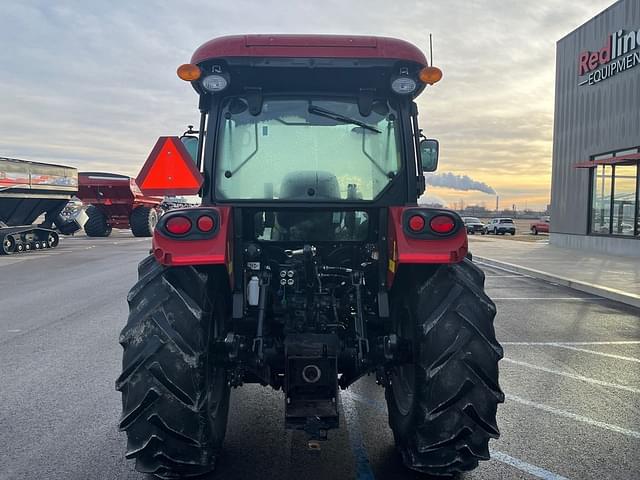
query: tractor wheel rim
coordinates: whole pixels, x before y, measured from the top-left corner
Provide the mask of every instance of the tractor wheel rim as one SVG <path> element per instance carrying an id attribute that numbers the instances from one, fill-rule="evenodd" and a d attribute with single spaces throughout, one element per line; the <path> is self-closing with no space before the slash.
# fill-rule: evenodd
<path id="1" fill-rule="evenodd" d="M 13 241 L 9 238 L 5 238 L 3 242 L 3 249 L 5 253 L 10 253 L 13 251 L 14 247 Z"/>
<path id="2" fill-rule="evenodd" d="M 412 409 L 414 401 L 415 389 L 415 366 L 412 364 L 403 364 L 393 367 L 391 374 L 391 383 L 393 396 L 396 407 L 400 413 L 404 416 L 408 415 Z M 413 320 L 407 308 L 403 307 L 398 313 L 396 317 L 397 324 L 395 330 L 397 335 L 401 338 L 414 340 L 414 329 L 411 327 Z"/>
<path id="3" fill-rule="evenodd" d="M 415 367 L 412 365 L 405 365 L 395 367 L 392 373 L 392 388 L 394 400 L 398 411 L 404 416 L 408 415 L 411 410 L 414 401 L 415 383 Z"/>

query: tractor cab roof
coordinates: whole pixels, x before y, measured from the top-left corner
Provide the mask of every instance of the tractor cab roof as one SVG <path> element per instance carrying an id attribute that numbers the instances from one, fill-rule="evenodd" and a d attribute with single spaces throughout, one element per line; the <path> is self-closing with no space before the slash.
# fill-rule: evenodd
<path id="1" fill-rule="evenodd" d="M 264 92 L 308 90 L 330 92 L 376 91 L 380 94 L 391 91 L 391 84 L 395 84 L 394 92 L 410 98 L 419 95 L 427 84 L 433 84 L 441 78 L 440 70 L 428 65 L 426 57 L 421 50 L 411 43 L 395 38 L 368 36 L 322 35 L 236 35 L 213 39 L 199 47 L 192 56 L 191 62 L 180 67 L 187 69 L 181 79 L 191 81 L 196 90 L 201 94 L 225 89 L 227 93 L 239 93 L 246 88 L 259 89 Z M 432 81 L 422 75 L 430 70 L 438 71 L 439 76 Z M 213 88 L 203 88 L 205 74 Z M 198 81 L 202 74 L 204 80 Z"/>
<path id="2" fill-rule="evenodd" d="M 385 37 L 367 36 L 323 35 L 271 35 L 263 34 L 259 35 L 251 34 L 219 37 L 206 42 L 196 50 L 191 59 L 191 63 L 199 64 L 208 60 L 220 58 L 247 57 L 311 58 L 385 59 L 412 62 L 425 67 L 428 61 L 422 51 L 414 45 L 403 40 Z"/>

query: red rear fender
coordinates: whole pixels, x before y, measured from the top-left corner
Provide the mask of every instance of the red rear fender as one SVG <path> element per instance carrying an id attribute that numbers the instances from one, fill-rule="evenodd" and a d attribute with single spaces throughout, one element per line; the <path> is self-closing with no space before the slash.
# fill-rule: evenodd
<path id="1" fill-rule="evenodd" d="M 162 216 L 154 232 L 152 243 L 152 250 L 155 257 L 160 263 L 167 266 L 204 265 L 226 265 L 229 276 L 233 274 L 232 260 L 233 256 L 233 245 L 232 241 L 233 229 L 230 207 L 195 207 L 172 210 Z M 167 228 L 167 223 L 174 217 L 187 217 L 191 222 L 191 229 L 183 234 L 177 235 L 172 234 Z M 214 227 L 207 231 L 201 231 L 198 221 L 202 216 L 213 220 Z M 205 222 L 210 227 L 211 221 Z"/>
<path id="2" fill-rule="evenodd" d="M 462 220 L 455 212 L 448 210 L 417 207 L 390 207 L 389 212 L 389 227 L 388 244 L 389 248 L 388 283 L 390 287 L 400 264 L 451 264 L 463 261 L 468 251 L 468 242 L 466 229 Z M 442 233 L 433 230 L 429 222 L 434 218 L 443 216 L 449 218 L 453 221 L 454 227 L 450 232 Z M 410 218 L 416 215 L 421 216 L 424 220 L 424 228 L 418 232 L 412 232 L 409 225 Z"/>

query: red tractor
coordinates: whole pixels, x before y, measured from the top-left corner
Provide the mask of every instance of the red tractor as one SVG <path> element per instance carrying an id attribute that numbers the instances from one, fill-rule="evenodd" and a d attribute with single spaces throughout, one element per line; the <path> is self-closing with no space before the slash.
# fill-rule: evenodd
<path id="1" fill-rule="evenodd" d="M 138 266 L 139 280 L 129 292 L 129 319 L 120 336 L 124 368 L 116 383 L 124 405 L 119 427 L 128 434 L 127 458 L 136 459 L 136 469 L 167 479 L 196 476 L 212 470 L 224 440 L 231 389 L 252 382 L 283 390 L 285 428 L 304 430 L 313 440 L 326 439 L 329 430 L 339 427 L 340 391 L 371 372 L 386 392 L 390 427 L 406 467 L 426 474 L 445 475 L 472 469 L 489 457 L 489 439 L 499 437 L 495 411 L 504 398 L 498 382 L 498 363 L 504 354 L 494 332 L 495 305 L 484 292 L 484 273 L 470 261 L 465 225 L 453 211 L 420 207 L 416 201 L 426 188 L 423 172 L 436 170 L 439 142 L 422 137 L 415 98 L 442 75 L 413 44 L 392 38 L 308 35 L 249 35 L 218 38 L 203 44 L 177 73 L 199 93 L 200 124 L 195 163 L 178 137 L 160 137 L 137 180 L 142 190 L 150 194 L 201 194 L 201 206 L 170 211 L 159 220 L 153 235 L 152 253 Z"/>
<path id="2" fill-rule="evenodd" d="M 101 172 L 79 172 L 79 178 L 78 197 L 88 206 L 86 212 L 88 219 L 84 225 L 85 233 L 91 237 L 106 237 L 110 235 L 113 228 L 130 229 L 135 237 L 151 237 L 161 212 L 160 205 L 164 198 L 145 195 L 141 192 L 134 179 L 127 176 Z"/>

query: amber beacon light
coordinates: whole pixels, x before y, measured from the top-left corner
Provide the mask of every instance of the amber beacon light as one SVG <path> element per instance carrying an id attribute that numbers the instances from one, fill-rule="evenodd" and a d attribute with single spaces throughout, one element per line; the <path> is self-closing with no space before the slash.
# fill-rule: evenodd
<path id="1" fill-rule="evenodd" d="M 191 64 L 181 64 L 177 70 L 177 74 L 179 78 L 185 81 L 195 81 L 199 79 L 201 75 L 201 70 L 197 65 Z"/>
<path id="2" fill-rule="evenodd" d="M 419 77 L 422 82 L 429 85 L 432 85 L 438 82 L 442 79 L 443 73 L 438 67 L 430 66 L 422 68 L 419 73 Z"/>

